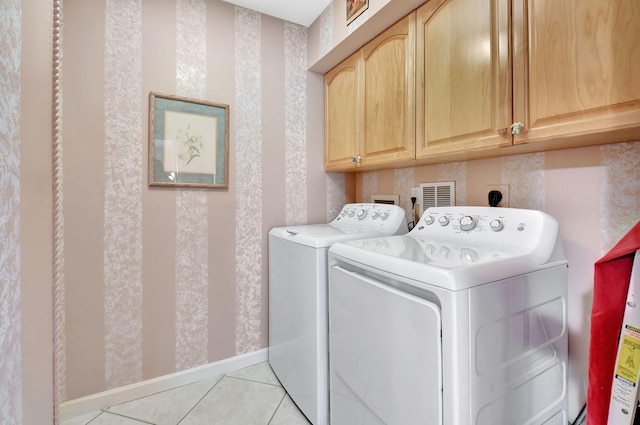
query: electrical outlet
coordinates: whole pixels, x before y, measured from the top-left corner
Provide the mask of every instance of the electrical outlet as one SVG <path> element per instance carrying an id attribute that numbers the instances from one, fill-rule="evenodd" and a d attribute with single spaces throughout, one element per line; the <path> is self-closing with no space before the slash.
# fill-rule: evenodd
<path id="1" fill-rule="evenodd" d="M 420 188 L 418 187 L 412 187 L 411 190 L 411 198 L 415 198 L 416 201 L 414 205 L 412 205 L 412 216 L 413 214 L 412 220 L 413 224 L 417 223 L 419 221 L 421 212 L 421 205 L 420 207 L 421 197 Z"/>
<path id="2" fill-rule="evenodd" d="M 499 206 L 504 207 L 509 207 L 510 203 L 509 190 L 509 184 L 488 184 L 484 186 L 486 190 L 485 201 L 488 206 L 488 193 L 493 190 L 500 191 L 502 195 L 502 199 Z"/>

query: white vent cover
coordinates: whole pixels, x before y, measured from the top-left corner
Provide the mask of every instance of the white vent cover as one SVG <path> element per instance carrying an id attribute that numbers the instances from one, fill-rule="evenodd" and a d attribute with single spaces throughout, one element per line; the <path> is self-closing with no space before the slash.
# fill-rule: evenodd
<path id="1" fill-rule="evenodd" d="M 371 203 L 381 203 L 386 204 L 399 205 L 399 195 L 371 195 Z"/>
<path id="2" fill-rule="evenodd" d="M 418 199 L 420 206 L 420 216 L 424 210 L 430 207 L 451 206 L 455 205 L 455 182 L 439 182 L 435 183 L 420 183 L 420 199 Z"/>

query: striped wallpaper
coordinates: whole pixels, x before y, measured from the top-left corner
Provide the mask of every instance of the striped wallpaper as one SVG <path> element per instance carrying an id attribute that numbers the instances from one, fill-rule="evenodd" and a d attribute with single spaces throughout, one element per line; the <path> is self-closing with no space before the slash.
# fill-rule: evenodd
<path id="1" fill-rule="evenodd" d="M 344 204 L 349 201 L 345 198 L 345 175 L 341 173 L 326 173 L 327 197 L 327 206 L 325 218 L 327 222 L 333 220 L 338 214 Z"/>
<path id="2" fill-rule="evenodd" d="M 0 99 L 0 269 L 0 384 L 0 423 L 10 425 L 21 425 L 23 416 L 22 355 L 21 273 L 20 215 L 21 189 L 20 185 L 21 147 L 20 131 L 21 105 L 21 34 L 22 26 L 21 5 L 19 0 L 3 1 L 3 9 L 0 17 L 0 90 L 3 94 Z"/>
<path id="3" fill-rule="evenodd" d="M 104 53 L 104 122 L 104 276 L 104 307 L 105 383 L 107 390 L 140 381 L 142 377 L 142 217 L 142 201 L 141 196 L 143 181 L 142 157 L 143 145 L 131 141 L 142 140 L 141 51 L 141 29 L 142 1 L 120 0 L 107 0 L 105 4 Z"/>
<path id="4" fill-rule="evenodd" d="M 601 190 L 601 201 L 599 207 L 602 219 L 601 220 L 602 238 L 601 253 L 606 253 L 630 228 L 636 222 L 640 219 L 640 142 L 605 145 L 599 148 L 602 160 L 602 174 L 603 184 Z"/>
<path id="5" fill-rule="evenodd" d="M 236 271 L 237 277 L 235 326 L 236 330 L 236 354 L 243 354 L 260 348 L 262 329 L 260 325 L 262 305 L 261 294 L 261 274 L 263 257 L 262 242 L 262 217 L 259 211 L 263 201 L 262 173 L 261 162 L 263 140 L 261 130 L 262 81 L 261 76 L 261 17 L 259 13 L 236 7 L 235 14 L 235 59 L 236 73 L 235 77 L 236 91 L 236 166 L 237 186 L 236 209 Z"/>
<path id="6" fill-rule="evenodd" d="M 181 190 L 176 195 L 176 258 L 175 279 L 176 303 L 175 332 L 176 338 L 175 369 L 179 371 L 208 363 L 208 284 L 209 280 L 208 257 L 208 205 L 205 191 Z M 176 93 L 180 96 L 199 99 L 207 99 L 207 63 L 206 12 L 207 6 L 205 0 L 177 0 L 176 5 Z"/>
<path id="7" fill-rule="evenodd" d="M 307 29 L 295 24 L 286 22 L 284 38 L 285 76 L 285 149 L 286 183 L 285 193 L 286 199 L 285 224 L 290 225 L 307 223 L 307 175 L 306 122 L 307 98 L 305 89 L 306 85 L 306 60 L 307 56 L 306 41 Z"/>
<path id="8" fill-rule="evenodd" d="M 403 207 L 407 208 L 411 187 L 415 187 L 424 182 L 439 181 L 456 181 L 456 204 L 461 205 L 486 205 L 486 195 L 483 191 L 485 184 L 505 184 L 509 186 L 510 207 L 547 210 L 547 199 L 561 200 L 567 192 L 577 190 L 567 186 L 548 187 L 544 176 L 558 167 L 576 168 L 576 157 L 598 173 L 599 179 L 598 185 L 579 187 L 586 197 L 595 192 L 600 201 L 588 212 L 597 213 L 601 218 L 601 225 L 598 229 L 602 243 L 597 254 L 605 254 L 640 218 L 640 142 L 626 142 L 592 147 L 509 156 L 498 158 L 415 167 L 395 170 L 393 176 L 393 185 L 379 180 L 388 177 L 388 171 L 365 172 L 360 175 L 361 191 L 357 195 L 358 201 L 369 202 L 371 194 L 398 194 Z M 393 187 L 391 191 L 380 190 L 379 187 Z M 562 211 L 558 211 L 558 219 L 565 218 Z M 498 170 L 498 174 L 493 177 L 492 170 Z M 470 186 L 474 189 L 474 193 L 469 193 Z M 547 165 L 551 157 L 552 166 Z"/>
<path id="9" fill-rule="evenodd" d="M 63 63 L 68 84 L 63 89 L 65 125 L 63 131 L 65 196 L 64 263 L 67 270 L 64 281 L 67 296 L 65 336 L 67 399 L 72 399 L 256 350 L 267 346 L 267 231 L 276 225 L 307 223 L 310 215 L 308 194 L 335 190 L 344 199 L 344 178 L 330 188 L 324 179 L 309 178 L 307 145 L 322 144 L 322 134 L 308 134 L 307 29 L 218 0 L 109 0 L 101 8 L 78 1 L 68 0 L 64 4 L 65 30 Z M 148 95 L 151 91 L 230 104 L 229 190 L 147 188 Z"/>
<path id="10" fill-rule="evenodd" d="M 320 58 L 324 56 L 331 51 L 334 46 L 333 36 L 334 20 L 334 2 L 331 2 L 319 17 L 320 26 L 319 45 L 319 51 L 317 57 Z"/>
<path id="11" fill-rule="evenodd" d="M 534 154 L 513 156 L 503 158 L 501 162 L 502 166 L 501 182 L 510 184 L 510 207 L 546 210 L 544 177 L 545 153 L 536 153 Z"/>
<path id="12" fill-rule="evenodd" d="M 452 163 L 438 164 L 438 174 L 443 181 L 452 181 L 456 182 L 456 194 L 455 198 L 456 205 L 468 205 L 467 192 L 467 164 L 463 162 L 454 162 Z"/>

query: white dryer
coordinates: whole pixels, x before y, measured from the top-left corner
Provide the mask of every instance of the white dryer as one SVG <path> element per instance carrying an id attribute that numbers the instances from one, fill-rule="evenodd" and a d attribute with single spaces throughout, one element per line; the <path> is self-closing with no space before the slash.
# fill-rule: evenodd
<path id="1" fill-rule="evenodd" d="M 566 425 L 567 418 L 567 264 L 556 220 L 541 211 L 483 207 L 437 207 L 428 209 L 412 231 L 406 235 L 336 243 L 329 251 L 330 378 L 330 425 Z"/>
<path id="2" fill-rule="evenodd" d="M 269 233 L 269 363 L 289 395 L 299 408 L 314 425 L 328 425 L 328 344 L 327 267 L 328 249 L 334 242 L 366 238 L 404 234 L 408 230 L 404 210 L 399 206 L 382 204 L 347 204 L 331 223 L 273 228 Z"/>

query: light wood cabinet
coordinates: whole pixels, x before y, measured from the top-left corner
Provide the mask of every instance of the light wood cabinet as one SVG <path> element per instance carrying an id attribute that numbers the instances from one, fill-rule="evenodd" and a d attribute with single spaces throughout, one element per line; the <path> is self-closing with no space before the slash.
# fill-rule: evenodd
<path id="1" fill-rule="evenodd" d="M 416 157 L 421 158 L 511 145 L 511 135 L 502 129 L 510 126 L 512 118 L 511 68 L 509 46 L 509 0 L 468 1 L 464 0 L 431 0 L 417 10 L 417 47 L 416 51 L 417 85 L 416 107 L 417 115 Z"/>
<path id="2" fill-rule="evenodd" d="M 358 104 L 359 100 L 358 75 L 357 71 L 359 52 L 348 58 L 325 75 L 325 170 L 330 171 L 344 170 L 355 167 L 358 148 L 360 130 L 359 125 Z"/>
<path id="3" fill-rule="evenodd" d="M 431 0 L 417 10 L 417 159 L 440 160 L 467 159 L 640 139 L 640 3 L 636 0 L 583 0 L 572 2 L 549 0 L 499 0 L 481 1 L 459 0 Z M 513 123 L 522 123 L 522 130 L 513 136 L 510 128 Z"/>
<path id="4" fill-rule="evenodd" d="M 415 149 L 415 13 L 412 13 L 379 35 L 346 60 L 325 75 L 325 170 L 330 171 L 352 170 L 358 167 L 392 164 L 398 161 L 414 159 Z"/>
<path id="5" fill-rule="evenodd" d="M 415 143 L 415 14 L 414 12 L 388 29 L 362 48 L 361 52 L 362 56 L 359 79 L 361 83 L 360 98 L 361 135 L 360 154 L 362 158 L 362 166 L 367 166 L 414 158 Z"/>
<path id="6" fill-rule="evenodd" d="M 329 171 L 346 171 L 407 166 L 626 141 L 640 140 L 640 0 L 429 0 L 410 15 L 378 36 L 325 76 L 326 94 L 326 125 L 325 168 Z M 512 134 L 513 123 L 523 123 L 519 134 Z"/>
<path id="7" fill-rule="evenodd" d="M 514 121 L 524 122 L 524 131 L 514 137 L 514 144 L 544 143 L 546 148 L 551 148 L 586 144 L 616 142 L 640 137 L 640 26 L 640 2 L 636 0 L 583 0 L 570 2 L 553 0 L 515 0 L 513 4 L 514 98 Z"/>

